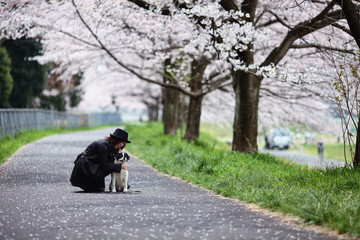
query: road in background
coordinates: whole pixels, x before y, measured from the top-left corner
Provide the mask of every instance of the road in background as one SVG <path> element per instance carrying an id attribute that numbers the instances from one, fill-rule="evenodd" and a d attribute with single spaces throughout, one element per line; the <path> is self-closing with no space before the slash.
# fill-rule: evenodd
<path id="1" fill-rule="evenodd" d="M 336 167 L 343 166 L 346 165 L 342 162 L 341 162 L 334 160 L 329 159 L 325 159 L 322 161 L 320 161 L 319 157 L 314 156 L 305 154 L 297 153 L 285 150 L 276 150 L 262 149 L 259 151 L 263 152 L 268 153 L 275 156 L 284 158 L 294 162 L 312 167 L 320 168 L 324 169 L 327 167 Z"/>

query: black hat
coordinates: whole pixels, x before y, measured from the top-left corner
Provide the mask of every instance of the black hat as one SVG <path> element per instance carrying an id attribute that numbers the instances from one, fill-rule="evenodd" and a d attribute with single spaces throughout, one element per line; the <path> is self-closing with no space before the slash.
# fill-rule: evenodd
<path id="1" fill-rule="evenodd" d="M 113 134 L 110 134 L 110 136 L 120 140 L 127 141 L 125 142 L 130 143 L 132 142 L 128 140 L 128 133 L 125 131 L 119 128 L 115 130 Z"/>

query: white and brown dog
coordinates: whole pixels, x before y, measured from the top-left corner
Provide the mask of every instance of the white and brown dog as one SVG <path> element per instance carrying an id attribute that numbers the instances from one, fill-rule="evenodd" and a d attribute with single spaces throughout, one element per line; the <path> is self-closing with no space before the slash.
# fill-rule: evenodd
<path id="1" fill-rule="evenodd" d="M 128 190 L 128 171 L 123 169 L 119 172 L 121 173 L 115 172 L 114 171 L 111 175 L 111 181 L 109 187 L 110 192 L 127 192 Z M 117 164 L 121 164 L 127 162 L 130 158 L 128 154 L 126 153 L 121 152 L 115 155 L 115 163 Z"/>

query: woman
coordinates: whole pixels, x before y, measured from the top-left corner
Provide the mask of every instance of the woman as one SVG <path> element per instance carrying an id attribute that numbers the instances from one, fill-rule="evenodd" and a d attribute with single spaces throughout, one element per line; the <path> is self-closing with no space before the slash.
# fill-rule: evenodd
<path id="1" fill-rule="evenodd" d="M 70 181 L 72 185 L 82 188 L 86 192 L 105 192 L 105 177 L 113 172 L 119 172 L 122 170 L 127 171 L 127 167 L 126 163 L 120 164 L 114 164 L 114 155 L 125 149 L 126 143 L 131 143 L 128 139 L 128 132 L 118 128 L 110 136 L 92 143 L 88 146 L 84 152 L 78 155 L 71 176 Z"/>

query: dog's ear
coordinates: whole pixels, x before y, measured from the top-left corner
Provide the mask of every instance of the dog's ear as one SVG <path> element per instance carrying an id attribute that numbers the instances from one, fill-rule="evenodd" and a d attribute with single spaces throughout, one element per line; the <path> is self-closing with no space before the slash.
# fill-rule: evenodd
<path id="1" fill-rule="evenodd" d="M 124 153 L 124 160 L 126 161 L 130 160 L 130 156 L 126 153 Z"/>
<path id="2" fill-rule="evenodd" d="M 119 160 L 123 158 L 124 156 L 125 155 L 121 152 L 117 153 L 115 156 L 116 160 Z"/>

